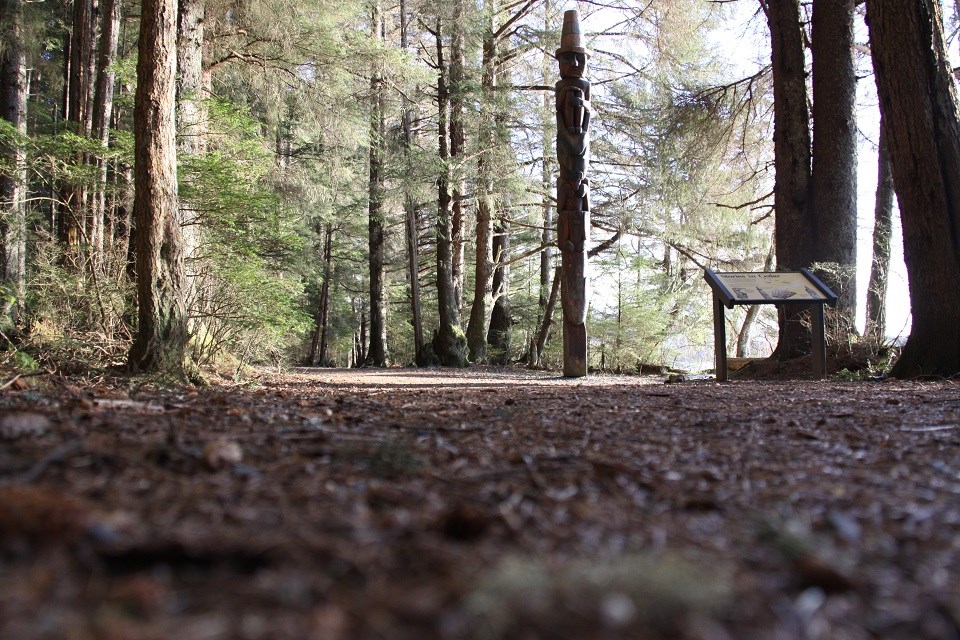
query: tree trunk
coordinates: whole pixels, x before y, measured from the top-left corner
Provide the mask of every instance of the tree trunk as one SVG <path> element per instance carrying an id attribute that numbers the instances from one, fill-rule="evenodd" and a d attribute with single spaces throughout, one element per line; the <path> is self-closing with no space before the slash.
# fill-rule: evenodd
<path id="1" fill-rule="evenodd" d="M 385 125 L 382 69 L 380 61 L 375 61 L 370 83 L 369 195 L 368 222 L 370 306 L 370 343 L 367 355 L 367 364 L 379 367 L 388 366 L 387 344 L 387 298 L 385 274 L 384 215 L 385 190 L 383 173 Z M 378 1 L 374 6 L 372 24 L 373 37 L 377 40 L 383 40 L 383 18 L 381 6 Z"/>
<path id="2" fill-rule="evenodd" d="M 549 337 L 555 308 L 559 298 L 561 278 L 561 267 L 557 265 L 554 269 L 552 285 L 542 321 L 537 333 L 536 344 L 537 364 L 542 363 L 542 355 Z"/>
<path id="3" fill-rule="evenodd" d="M 203 100 L 204 94 L 204 75 L 203 54 L 206 4 L 204 0 L 178 0 L 177 72 L 177 96 L 178 152 L 182 157 L 201 156 L 206 152 L 206 111 Z M 180 202 L 179 221 L 184 235 L 185 253 L 188 263 L 196 258 L 200 243 L 198 235 L 198 216 L 190 202 Z"/>
<path id="4" fill-rule="evenodd" d="M 138 317 L 137 333 L 129 354 L 129 367 L 135 371 L 153 371 L 164 369 L 179 375 L 193 375 L 188 366 L 186 351 L 189 338 L 184 300 L 184 272 L 182 239 L 177 221 L 177 164 L 175 113 L 177 10 L 176 0 L 142 0 L 135 103 L 135 174 L 136 262 Z"/>
<path id="5" fill-rule="evenodd" d="M 464 253 L 464 208 L 466 196 L 465 163 L 465 134 L 464 129 L 466 82 L 465 69 L 465 28 L 463 12 L 464 0 L 454 0 L 449 68 L 449 121 L 451 181 L 452 193 L 451 228 L 451 263 L 454 288 L 454 295 L 458 308 L 462 308 L 463 300 L 465 262 Z"/>
<path id="6" fill-rule="evenodd" d="M 417 205 L 409 183 L 404 182 L 405 234 L 410 292 L 411 322 L 414 340 L 414 353 L 415 361 L 418 366 L 426 366 L 424 346 L 419 270 L 420 266 L 419 249 L 419 230 Z M 404 95 L 402 120 L 405 162 L 408 178 L 413 172 L 412 150 L 414 139 L 412 122 L 414 113 L 409 99 Z M 401 0 L 400 6 L 401 18 L 401 49 L 406 50 L 408 46 L 408 18 L 405 0 Z"/>
<path id="7" fill-rule="evenodd" d="M 771 43 L 774 98 L 774 150 L 776 173 L 774 193 L 775 219 L 775 244 L 778 270 L 793 270 L 810 266 L 812 259 L 812 242 L 810 205 L 811 153 L 801 21 L 798 0 L 770 0 L 767 4 Z M 810 333 L 803 321 L 805 311 L 797 305 L 782 305 L 779 309 L 779 341 L 774 356 L 782 360 L 809 352 L 811 347 Z"/>
<path id="8" fill-rule="evenodd" d="M 879 344 L 884 341 L 886 330 L 886 298 L 888 286 L 894 193 L 894 187 L 888 147 L 887 135 L 881 127 L 878 149 L 878 181 L 875 205 L 875 220 L 872 245 L 872 263 L 866 301 L 866 322 L 865 335 Z"/>
<path id="9" fill-rule="evenodd" d="M 844 343 L 855 331 L 856 302 L 857 176 L 856 72 L 854 58 L 854 16 L 855 0 L 814 0 L 812 14 L 813 125 L 812 196 L 813 260 L 823 265 L 818 273 L 839 297 L 835 313 L 827 315 L 831 322 L 827 336 Z"/>
<path id="10" fill-rule="evenodd" d="M 8 315 L 15 324 L 22 316 L 26 277 L 26 195 L 27 181 L 26 154 L 23 144 L 18 141 L 8 148 L 0 148 L 4 160 L 10 164 L 12 171 L 8 176 L 0 176 L 0 203 L 9 203 L 0 214 L 0 249 L 2 256 L 0 279 L 6 291 L 13 299 L 11 304 L 3 303 L 0 315 Z M 0 0 L 0 12 L 9 22 L 5 47 L 0 53 L 0 117 L 9 122 L 20 136 L 26 137 L 27 93 L 27 73 L 24 32 L 23 0 Z"/>
<path id="11" fill-rule="evenodd" d="M 490 358 L 491 364 L 504 366 L 510 363 L 510 332 L 512 325 L 509 295 L 510 277 L 509 264 L 510 234 L 509 222 L 500 217 L 496 224 L 494 232 L 494 261 L 496 265 L 493 280 L 494 301 L 487 338 L 487 342 L 494 355 Z"/>
<path id="12" fill-rule="evenodd" d="M 481 126 L 480 142 L 482 146 L 478 161 L 475 270 L 474 294 L 467 331 L 470 358 L 474 363 L 487 361 L 488 336 L 494 302 L 493 285 L 495 263 L 493 222 L 495 215 L 496 184 L 494 172 L 494 149 L 497 139 L 497 126 L 496 117 L 491 117 Z M 494 4 L 488 3 L 485 8 L 485 33 L 483 45 L 483 72 L 482 76 L 483 98 L 492 110 L 498 79 L 497 45 L 493 27 Z"/>
<path id="13" fill-rule="evenodd" d="M 541 186 L 543 193 L 541 206 L 543 227 L 541 237 L 542 249 L 540 253 L 540 263 L 538 301 L 538 320 L 542 324 L 551 289 L 551 273 L 553 269 L 554 245 L 553 231 L 555 223 L 553 202 L 548 195 L 554 188 L 553 161 L 555 154 L 555 136 L 551 135 L 547 122 L 553 120 L 553 96 L 548 92 L 543 92 L 542 101 L 542 159 Z M 544 81 L 552 75 L 553 57 L 544 51 L 541 68 Z M 551 1 L 546 0 L 544 11 L 544 27 L 546 32 L 549 28 Z"/>
<path id="14" fill-rule="evenodd" d="M 98 11 L 97 0 L 73 0 L 72 31 L 70 38 L 70 49 L 69 74 L 66 78 L 67 102 L 66 119 L 73 124 L 76 133 L 81 136 L 90 136 L 92 128 L 94 73 L 96 62 L 96 18 Z M 59 235 L 61 242 L 69 248 L 76 248 L 83 242 L 90 242 L 90 229 L 83 224 L 90 221 L 88 206 L 89 191 L 83 185 L 70 185 L 67 190 L 66 201 L 61 209 Z M 82 156 L 77 161 L 84 163 L 88 160 Z"/>
<path id="15" fill-rule="evenodd" d="M 206 5 L 205 0 L 179 0 L 177 52 L 177 113 L 179 133 L 178 142 L 178 152 L 193 156 L 202 155 L 206 150 L 205 120 L 206 114 L 203 101 L 204 83 L 203 52 Z"/>
<path id="16" fill-rule="evenodd" d="M 445 60 L 442 33 L 442 21 L 438 19 L 436 34 L 438 77 L 438 140 L 441 169 L 438 177 L 437 254 L 437 280 L 439 327 L 434 335 L 433 344 L 434 355 L 443 366 L 466 366 L 466 338 L 460 326 L 460 308 L 455 296 L 452 263 L 452 212 L 449 185 L 450 171 L 449 167 L 448 124 L 449 90 L 447 84 L 447 66 Z"/>
<path id="17" fill-rule="evenodd" d="M 747 309 L 746 314 L 737 338 L 736 351 L 736 357 L 740 358 L 744 358 L 748 357 L 752 328 L 759 314 L 760 309 L 760 305 L 750 305 Z M 763 266 L 763 271 L 770 271 L 773 265 L 774 251 L 772 243 Z"/>
<path id="18" fill-rule="evenodd" d="M 944 43 L 939 1 L 867 0 L 867 17 L 883 126 L 888 135 L 891 164 L 902 220 L 905 261 L 908 273 L 913 324 L 910 335 L 891 373 L 897 377 L 928 376 L 952 377 L 960 373 L 960 265 L 960 119 L 955 84 Z"/>
<path id="19" fill-rule="evenodd" d="M 110 127 L 113 109 L 115 76 L 114 65 L 117 53 L 121 12 L 120 7 L 120 0 L 104 0 L 102 7 L 101 32 L 96 67 L 91 130 L 92 136 L 99 141 L 105 153 L 108 148 L 110 140 Z M 105 224 L 107 216 L 107 199 L 108 163 L 103 156 L 96 159 L 98 171 L 98 184 L 94 194 L 90 215 L 90 240 L 96 265 L 99 265 L 103 252 L 105 240 Z"/>
<path id="20" fill-rule="evenodd" d="M 323 280 L 318 308 L 315 318 L 314 334 L 309 355 L 306 363 L 311 366 L 330 366 L 328 354 L 329 304 L 330 283 L 332 272 L 332 252 L 333 224 L 329 222 L 324 225 L 323 272 Z"/>

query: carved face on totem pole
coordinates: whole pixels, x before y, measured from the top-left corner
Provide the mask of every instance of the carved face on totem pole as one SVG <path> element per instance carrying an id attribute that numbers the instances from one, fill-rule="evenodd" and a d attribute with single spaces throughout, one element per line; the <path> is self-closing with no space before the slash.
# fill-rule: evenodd
<path id="1" fill-rule="evenodd" d="M 583 52 L 570 50 L 567 51 L 559 50 L 556 55 L 559 64 L 560 76 L 566 78 L 581 78 L 585 71 L 587 55 Z"/>

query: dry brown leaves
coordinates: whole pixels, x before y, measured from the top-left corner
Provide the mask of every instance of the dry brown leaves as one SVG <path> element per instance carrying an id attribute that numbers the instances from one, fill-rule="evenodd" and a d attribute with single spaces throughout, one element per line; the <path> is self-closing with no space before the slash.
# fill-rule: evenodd
<path id="1" fill-rule="evenodd" d="M 476 368 L 464 371 L 300 371 L 284 376 L 263 374 L 252 387 L 125 391 L 123 379 L 95 385 L 69 382 L 9 386 L 0 397 L 0 638 L 21 638 L 292 638 L 959 638 L 960 621 L 960 384 L 953 382 L 663 384 L 659 378 L 595 377 L 573 382 L 540 372 Z"/>

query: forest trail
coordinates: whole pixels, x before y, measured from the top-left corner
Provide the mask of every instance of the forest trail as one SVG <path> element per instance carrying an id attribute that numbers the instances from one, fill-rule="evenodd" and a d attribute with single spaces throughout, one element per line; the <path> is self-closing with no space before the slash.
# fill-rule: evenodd
<path id="1" fill-rule="evenodd" d="M 477 367 L 464 370 L 295 370 L 286 374 L 260 372 L 250 384 L 166 389 L 133 386 L 128 378 L 89 380 L 35 377 L 0 391 L 0 638 L 49 638 L 226 639 L 479 638 L 957 638 L 960 624 L 960 382 L 757 382 L 664 384 L 661 378 L 605 376 L 565 381 L 554 373 Z"/>

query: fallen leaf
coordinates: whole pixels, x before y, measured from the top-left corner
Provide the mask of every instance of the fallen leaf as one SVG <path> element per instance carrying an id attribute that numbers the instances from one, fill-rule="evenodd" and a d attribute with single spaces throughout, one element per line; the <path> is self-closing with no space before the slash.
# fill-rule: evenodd
<path id="1" fill-rule="evenodd" d="M 51 421 L 45 415 L 31 412 L 14 412 L 0 418 L 0 439 L 7 440 L 13 440 L 43 435 L 51 427 Z"/>
<path id="2" fill-rule="evenodd" d="M 237 442 L 230 440 L 216 440 L 205 444 L 203 451 L 203 459 L 208 468 L 215 471 L 227 466 L 237 464 L 241 462 L 243 458 L 243 453 L 241 447 Z"/>

